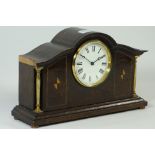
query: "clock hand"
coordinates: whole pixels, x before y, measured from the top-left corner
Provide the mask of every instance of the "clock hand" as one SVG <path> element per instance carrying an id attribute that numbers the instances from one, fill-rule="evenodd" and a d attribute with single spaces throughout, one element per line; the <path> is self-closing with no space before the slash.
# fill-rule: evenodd
<path id="1" fill-rule="evenodd" d="M 99 58 L 95 61 L 93 62 L 95 63 L 105 57 L 105 55 L 102 55 L 104 56 L 98 57 Z"/>
<path id="2" fill-rule="evenodd" d="M 89 62 L 91 63 L 93 63 L 89 60 L 84 56 L 80 54 L 81 57 L 85 59 Z"/>

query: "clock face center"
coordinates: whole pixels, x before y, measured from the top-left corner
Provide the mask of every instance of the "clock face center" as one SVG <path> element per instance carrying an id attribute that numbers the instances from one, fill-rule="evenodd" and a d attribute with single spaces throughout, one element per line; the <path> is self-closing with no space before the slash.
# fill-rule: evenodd
<path id="1" fill-rule="evenodd" d="M 79 48 L 75 54 L 73 59 L 73 63 L 72 67 L 74 76 L 77 81 L 82 85 L 86 87 L 92 87 L 96 86 L 100 84 L 105 80 L 109 73 L 111 68 L 111 55 L 109 50 L 107 46 L 102 42 L 98 40 L 92 40 L 85 43 Z"/>
<path id="2" fill-rule="evenodd" d="M 92 67 L 95 63 L 93 62 L 91 62 Z"/>

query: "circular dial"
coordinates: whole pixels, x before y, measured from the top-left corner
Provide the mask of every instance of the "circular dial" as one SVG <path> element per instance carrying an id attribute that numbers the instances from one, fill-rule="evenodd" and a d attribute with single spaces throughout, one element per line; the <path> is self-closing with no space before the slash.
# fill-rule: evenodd
<path id="1" fill-rule="evenodd" d="M 74 56 L 73 60 L 73 64 L 72 67 L 74 76 L 77 81 L 82 85 L 86 87 L 92 87 L 96 86 L 100 84 L 105 80 L 109 73 L 111 68 L 111 55 L 107 46 L 102 42 L 98 40 L 93 40 L 85 43 L 79 48 Z"/>

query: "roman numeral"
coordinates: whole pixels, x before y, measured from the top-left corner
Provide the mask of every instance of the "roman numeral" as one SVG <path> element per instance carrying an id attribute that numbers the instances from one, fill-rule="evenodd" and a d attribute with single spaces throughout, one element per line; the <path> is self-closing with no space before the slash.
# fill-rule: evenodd
<path id="1" fill-rule="evenodd" d="M 87 47 L 86 50 L 88 54 L 89 52 L 88 48 Z"/>
<path id="2" fill-rule="evenodd" d="M 84 80 L 86 78 L 86 74 L 85 72 L 82 78 Z"/>
<path id="3" fill-rule="evenodd" d="M 102 65 L 106 65 L 107 63 L 106 62 L 102 62 Z"/>
<path id="4" fill-rule="evenodd" d="M 97 47 L 93 46 L 92 47 L 92 51 L 95 52 L 95 48 Z"/>
<path id="5" fill-rule="evenodd" d="M 78 73 L 81 74 L 83 72 L 83 68 L 79 68 L 81 69 L 78 69 Z"/>
<path id="6" fill-rule="evenodd" d="M 89 76 L 89 82 L 91 82 L 91 76 Z"/>
<path id="7" fill-rule="evenodd" d="M 107 55 L 103 55 L 102 57 L 101 55 L 101 59 L 105 57 Z"/>
<path id="8" fill-rule="evenodd" d="M 103 71 L 105 70 L 101 69 L 98 71 L 102 74 L 105 72 Z"/>
<path id="9" fill-rule="evenodd" d="M 100 51 L 99 49 L 98 54 L 100 53 L 101 49 L 100 47 Z"/>
<path id="10" fill-rule="evenodd" d="M 82 62 L 78 62 L 77 65 L 82 65 Z"/>

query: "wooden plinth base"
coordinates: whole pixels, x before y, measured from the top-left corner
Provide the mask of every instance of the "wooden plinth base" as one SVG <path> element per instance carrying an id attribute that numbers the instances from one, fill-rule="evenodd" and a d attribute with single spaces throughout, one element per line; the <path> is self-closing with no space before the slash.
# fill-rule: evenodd
<path id="1" fill-rule="evenodd" d="M 121 112 L 129 110 L 138 109 L 144 109 L 147 104 L 147 102 L 143 99 L 139 97 L 135 97 L 135 98 L 121 100 L 110 102 L 103 103 L 90 105 L 88 106 L 84 106 L 73 108 L 68 109 L 64 110 L 60 110 L 48 112 L 35 113 L 35 112 L 28 109 L 24 107 L 19 105 L 14 108 L 12 112 L 12 114 L 14 117 L 14 118 L 22 121 L 32 126 L 33 127 L 37 127 L 42 126 L 59 123 L 69 121 L 86 118 L 91 117 L 108 114 L 112 113 Z"/>

